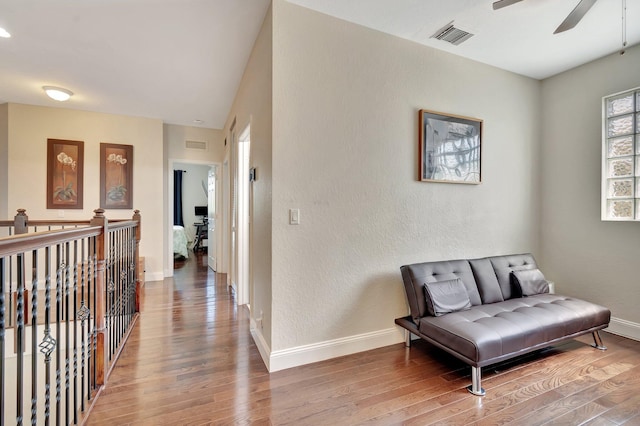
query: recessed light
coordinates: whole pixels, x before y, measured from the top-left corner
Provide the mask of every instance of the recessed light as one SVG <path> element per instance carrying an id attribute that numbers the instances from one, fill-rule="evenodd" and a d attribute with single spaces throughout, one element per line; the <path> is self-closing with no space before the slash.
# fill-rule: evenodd
<path id="1" fill-rule="evenodd" d="M 11 35 L 8 31 L 3 28 L 0 27 L 0 37 L 5 38 L 10 38 L 11 36 Z"/>
<path id="2" fill-rule="evenodd" d="M 204 122 L 204 121 L 199 119 L 195 119 L 194 121 L 193 119 L 193 123 L 198 124 L 203 124 Z"/>
<path id="3" fill-rule="evenodd" d="M 58 87 L 50 86 L 43 86 L 43 89 L 48 96 L 52 99 L 63 102 L 68 100 L 73 94 L 70 90 Z"/>

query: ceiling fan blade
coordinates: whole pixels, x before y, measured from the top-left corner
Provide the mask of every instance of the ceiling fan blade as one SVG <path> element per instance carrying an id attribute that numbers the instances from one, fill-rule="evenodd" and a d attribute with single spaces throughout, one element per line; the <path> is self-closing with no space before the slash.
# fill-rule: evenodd
<path id="1" fill-rule="evenodd" d="M 581 0 L 578 4 L 573 10 L 554 32 L 556 34 L 566 31 L 575 27 L 595 3 L 598 0 Z"/>
<path id="2" fill-rule="evenodd" d="M 523 0 L 498 0 L 500 1 L 495 1 L 493 4 L 493 10 L 495 10 L 514 4 Z"/>

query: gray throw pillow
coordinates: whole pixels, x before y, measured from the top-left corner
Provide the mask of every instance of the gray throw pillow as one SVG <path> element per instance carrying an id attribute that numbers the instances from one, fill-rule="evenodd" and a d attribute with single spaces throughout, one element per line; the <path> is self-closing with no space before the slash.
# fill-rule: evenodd
<path id="1" fill-rule="evenodd" d="M 548 293 L 549 291 L 549 284 L 542 273 L 539 269 L 530 269 L 528 270 L 515 270 L 511 273 L 514 286 L 520 288 L 522 296 L 530 296 L 535 294 Z"/>
<path id="2" fill-rule="evenodd" d="M 468 294 L 463 282 L 458 278 L 456 279 L 443 281 L 424 283 L 425 295 L 428 313 L 433 316 L 440 316 L 447 313 L 471 309 L 471 304 Z"/>

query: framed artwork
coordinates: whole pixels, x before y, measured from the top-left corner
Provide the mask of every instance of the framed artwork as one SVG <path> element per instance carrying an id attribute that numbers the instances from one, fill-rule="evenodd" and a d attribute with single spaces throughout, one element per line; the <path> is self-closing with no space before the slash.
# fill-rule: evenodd
<path id="1" fill-rule="evenodd" d="M 420 109 L 419 114 L 419 181 L 477 184 L 481 183 L 481 152 L 482 120 L 474 118 L 460 116 Z"/>
<path id="2" fill-rule="evenodd" d="M 83 209 L 83 168 L 84 142 L 80 141 L 76 141 L 53 139 L 47 139 L 47 209 Z"/>
<path id="3" fill-rule="evenodd" d="M 133 146 L 116 144 L 100 143 L 100 207 L 104 209 L 133 209 Z"/>

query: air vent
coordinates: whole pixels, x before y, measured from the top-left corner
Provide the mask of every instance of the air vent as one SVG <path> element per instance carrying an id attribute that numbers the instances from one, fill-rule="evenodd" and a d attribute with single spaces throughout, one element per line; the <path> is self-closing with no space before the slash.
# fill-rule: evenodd
<path id="1" fill-rule="evenodd" d="M 431 37 L 436 39 L 445 41 L 450 43 L 454 45 L 458 45 L 470 38 L 474 35 L 470 33 L 455 27 L 452 21 L 432 35 Z"/>
<path id="2" fill-rule="evenodd" d="M 207 142 L 197 141 L 192 141 L 186 140 L 185 143 L 185 147 L 188 149 L 206 150 L 207 148 Z"/>

